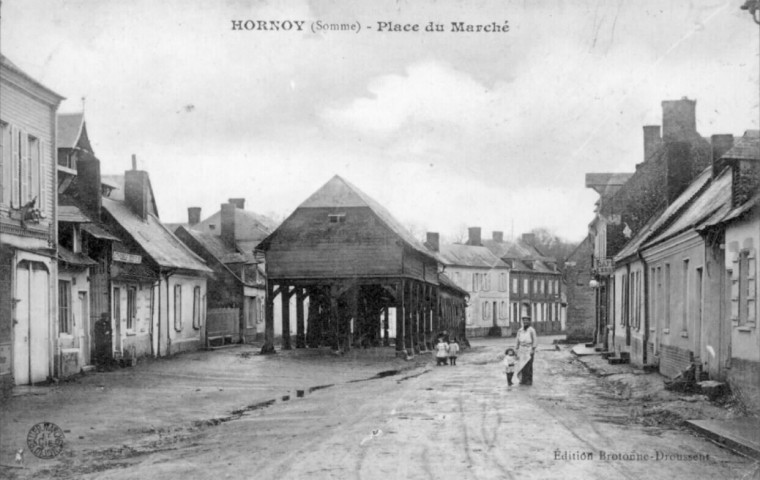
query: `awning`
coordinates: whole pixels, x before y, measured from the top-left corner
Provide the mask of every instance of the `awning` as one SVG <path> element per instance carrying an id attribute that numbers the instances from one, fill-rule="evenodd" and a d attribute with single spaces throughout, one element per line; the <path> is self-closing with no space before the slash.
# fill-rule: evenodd
<path id="1" fill-rule="evenodd" d="M 82 230 L 86 232 L 96 238 L 115 241 L 120 241 L 120 239 L 114 236 L 106 231 L 102 228 L 92 223 L 88 223 L 81 226 Z"/>
<path id="2" fill-rule="evenodd" d="M 84 214 L 77 206 L 69 205 L 59 205 L 58 210 L 58 222 L 83 223 L 90 223 L 91 219 Z"/>
<path id="3" fill-rule="evenodd" d="M 113 280 L 142 282 L 155 282 L 158 278 L 158 274 L 144 264 L 133 264 L 117 262 L 111 263 L 111 277 Z"/>
<path id="4" fill-rule="evenodd" d="M 70 265 L 86 267 L 90 266 L 97 265 L 97 263 L 86 255 L 79 253 L 75 253 L 59 245 L 58 250 L 58 259 L 63 262 Z"/>

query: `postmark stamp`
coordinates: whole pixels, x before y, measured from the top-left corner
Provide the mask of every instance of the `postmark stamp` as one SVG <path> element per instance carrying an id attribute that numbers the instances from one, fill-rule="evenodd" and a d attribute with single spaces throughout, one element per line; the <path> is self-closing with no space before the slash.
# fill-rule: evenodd
<path id="1" fill-rule="evenodd" d="M 63 449 L 65 438 L 63 430 L 55 424 L 50 422 L 40 422 L 32 427 L 27 436 L 27 445 L 29 449 L 36 457 L 44 459 L 51 459 L 60 454 Z"/>

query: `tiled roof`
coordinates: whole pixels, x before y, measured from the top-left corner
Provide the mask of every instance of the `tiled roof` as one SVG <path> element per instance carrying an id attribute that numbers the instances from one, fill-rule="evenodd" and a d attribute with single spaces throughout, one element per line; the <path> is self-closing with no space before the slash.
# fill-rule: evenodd
<path id="1" fill-rule="evenodd" d="M 732 173 L 730 169 L 724 169 L 722 173 L 709 184 L 704 190 L 699 192 L 666 228 L 646 243 L 645 247 L 660 242 L 689 229 L 699 229 L 703 224 L 712 223 L 724 217 L 731 208 L 731 199 Z M 711 169 L 706 173 L 711 174 Z"/>
<path id="2" fill-rule="evenodd" d="M 239 252 L 225 243 L 221 237 L 209 233 L 197 231 L 184 227 L 179 228 L 183 228 L 186 233 L 192 237 L 212 255 L 223 263 L 251 263 L 254 259 L 253 254 L 244 254 Z"/>
<path id="3" fill-rule="evenodd" d="M 144 221 L 132 212 L 124 203 L 107 198 L 103 198 L 103 207 L 150 257 L 160 266 L 170 268 L 178 268 L 206 272 L 212 272 L 201 259 L 190 250 L 153 215 L 149 213 Z"/>
<path id="4" fill-rule="evenodd" d="M 93 223 L 86 223 L 81 226 L 81 229 L 96 238 L 107 240 L 116 241 L 120 241 L 120 239 L 107 231 L 100 226 Z"/>
<path id="5" fill-rule="evenodd" d="M 447 245 L 441 245 L 439 253 L 440 257 L 444 260 L 447 265 L 471 267 L 484 268 L 510 268 L 500 258 L 495 255 L 485 246 L 480 246 L 457 244 L 451 244 Z"/>
<path id="6" fill-rule="evenodd" d="M 469 296 L 469 292 L 468 292 L 460 287 L 452 280 L 448 276 L 441 272 L 438 276 L 439 280 L 439 284 L 444 287 L 448 288 L 457 292 L 464 296 Z"/>
<path id="7" fill-rule="evenodd" d="M 57 148 L 76 148 L 84 123 L 84 113 L 78 112 L 79 113 L 57 114 L 57 123 L 56 138 Z"/>
<path id="8" fill-rule="evenodd" d="M 273 231 L 276 226 L 276 222 L 268 217 L 264 215 L 248 210 L 235 208 L 235 236 L 237 241 L 256 242 L 256 245 Z M 196 224 L 191 227 L 186 224 L 181 224 L 194 230 L 212 234 L 217 236 L 221 236 L 221 209 L 207 218 Z"/>

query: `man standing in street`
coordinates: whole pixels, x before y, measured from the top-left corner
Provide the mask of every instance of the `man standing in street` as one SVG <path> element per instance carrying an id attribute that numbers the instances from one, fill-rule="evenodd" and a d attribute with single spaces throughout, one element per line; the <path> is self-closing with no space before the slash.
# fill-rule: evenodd
<path id="1" fill-rule="evenodd" d="M 527 316 L 522 317 L 523 328 L 518 331 L 516 337 L 516 350 L 518 357 L 518 363 L 516 367 L 516 375 L 520 380 L 520 385 L 532 385 L 533 369 L 533 358 L 538 344 L 536 331 L 531 325 L 531 318 Z"/>

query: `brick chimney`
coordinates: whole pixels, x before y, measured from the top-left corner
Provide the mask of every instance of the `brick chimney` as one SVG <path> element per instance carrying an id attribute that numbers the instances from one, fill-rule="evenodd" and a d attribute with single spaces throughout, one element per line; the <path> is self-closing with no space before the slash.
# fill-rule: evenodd
<path id="1" fill-rule="evenodd" d="M 101 188 L 100 161 L 93 156 L 86 156 L 86 158 L 80 158 L 77 162 L 77 196 L 89 214 L 93 216 L 96 220 L 100 220 L 101 216 L 102 203 Z"/>
<path id="2" fill-rule="evenodd" d="M 149 212 L 149 181 L 148 172 L 136 169 L 136 155 L 132 154 L 132 170 L 125 171 L 125 190 L 124 194 L 126 203 L 133 213 L 139 216 L 141 219 L 146 220 Z"/>
<path id="3" fill-rule="evenodd" d="M 440 244 L 439 233 L 435 232 L 427 232 L 426 244 L 429 249 L 435 252 L 439 252 Z"/>
<path id="4" fill-rule="evenodd" d="M 672 142 L 667 144 L 666 183 L 666 190 L 667 200 L 670 205 L 687 187 L 692 179 L 692 162 L 690 145 L 685 142 Z"/>
<path id="5" fill-rule="evenodd" d="M 644 161 L 646 162 L 656 150 L 662 141 L 659 125 L 649 125 L 643 127 L 644 145 Z"/>
<path id="6" fill-rule="evenodd" d="M 234 203 L 221 204 L 221 238 L 227 245 L 231 247 L 235 245 L 235 231 L 236 227 L 235 223 L 235 211 L 237 208 Z"/>
<path id="7" fill-rule="evenodd" d="M 493 231 L 492 234 L 492 239 L 494 242 L 503 243 L 504 239 L 503 241 L 504 236 L 503 231 Z"/>
<path id="8" fill-rule="evenodd" d="M 696 106 L 696 101 L 684 97 L 680 100 L 662 101 L 663 116 L 662 135 L 664 141 L 682 141 L 687 139 L 691 136 L 696 133 L 696 116 L 695 112 Z"/>
<path id="9" fill-rule="evenodd" d="M 726 160 L 721 160 L 721 157 L 733 147 L 734 143 L 734 137 L 730 134 L 719 134 L 711 136 L 712 158 L 712 174 L 715 178 L 727 164 Z"/>
<path id="10" fill-rule="evenodd" d="M 481 237 L 481 227 L 468 227 L 468 236 L 467 245 L 482 246 Z"/>
<path id="11" fill-rule="evenodd" d="M 236 208 L 241 209 L 241 210 L 245 208 L 245 198 L 228 198 L 228 203 L 234 204 Z"/>
<path id="12" fill-rule="evenodd" d="M 188 224 L 191 226 L 195 225 L 200 222 L 201 212 L 201 207 L 188 207 Z"/>

